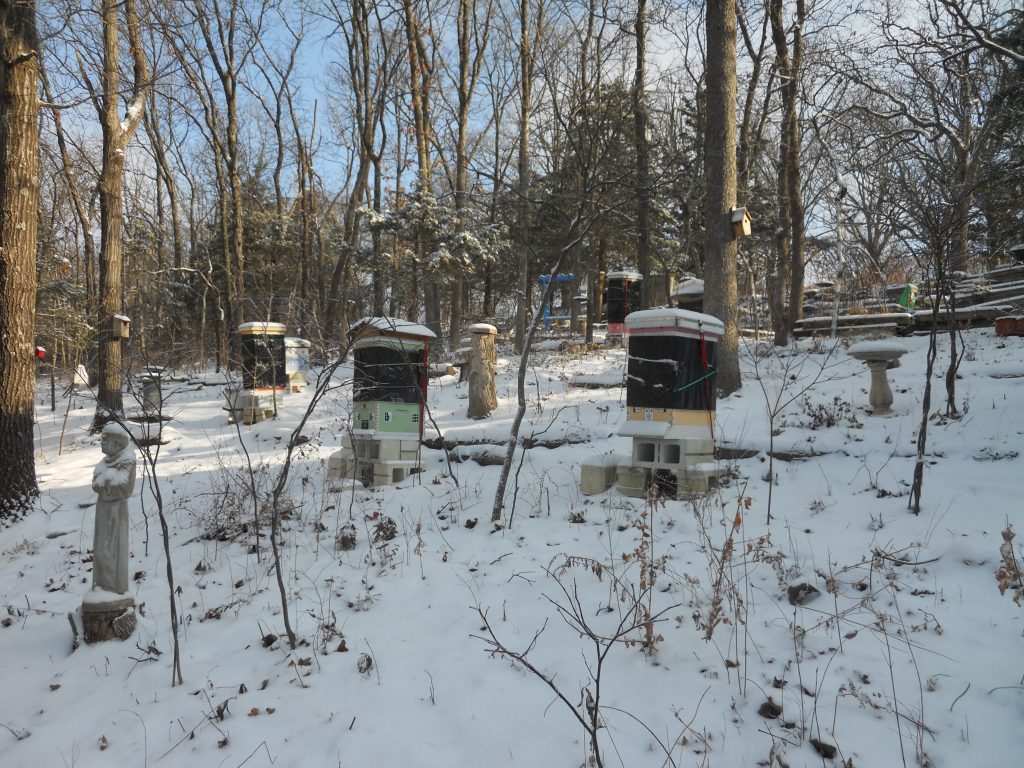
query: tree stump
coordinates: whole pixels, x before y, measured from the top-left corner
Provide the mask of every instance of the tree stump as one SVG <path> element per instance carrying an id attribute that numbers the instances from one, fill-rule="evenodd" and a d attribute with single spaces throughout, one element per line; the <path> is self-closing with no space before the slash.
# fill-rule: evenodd
<path id="1" fill-rule="evenodd" d="M 469 404 L 467 414 L 468 418 L 481 419 L 488 417 L 497 406 L 497 399 L 495 385 L 495 373 L 497 358 L 495 346 L 496 326 L 480 323 L 469 327 L 471 342 L 468 364 L 469 372 Z"/>

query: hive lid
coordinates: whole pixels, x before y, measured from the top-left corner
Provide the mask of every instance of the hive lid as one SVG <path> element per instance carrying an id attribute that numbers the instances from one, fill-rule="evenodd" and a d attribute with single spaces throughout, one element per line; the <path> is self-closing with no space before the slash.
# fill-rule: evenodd
<path id="1" fill-rule="evenodd" d="M 284 335 L 286 331 L 286 327 L 284 323 L 270 322 L 249 322 L 238 325 L 238 332 L 241 334 L 256 334 L 279 335 Z"/>
<path id="2" fill-rule="evenodd" d="M 355 322 L 350 329 L 353 334 L 364 328 L 370 328 L 385 333 L 392 333 L 429 339 L 436 338 L 436 334 L 424 325 L 397 318 L 377 316 L 363 318 Z"/>
<path id="3" fill-rule="evenodd" d="M 657 309 L 642 310 L 630 313 L 625 320 L 626 332 L 632 334 L 683 333 L 689 335 L 704 335 L 716 341 L 724 334 L 724 324 L 718 318 L 705 314 L 676 308 L 655 308 Z"/>

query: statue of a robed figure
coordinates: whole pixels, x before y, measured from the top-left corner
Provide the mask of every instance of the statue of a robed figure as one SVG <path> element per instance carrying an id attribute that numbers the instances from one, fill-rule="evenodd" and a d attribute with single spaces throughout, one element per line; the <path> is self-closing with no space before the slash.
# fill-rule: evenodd
<path id="1" fill-rule="evenodd" d="M 134 490 L 136 475 L 136 453 L 129 434 L 119 425 L 112 423 L 105 426 L 101 435 L 101 448 L 105 456 L 94 468 L 92 487 L 97 495 L 93 545 L 93 570 L 92 587 L 83 600 L 82 611 L 85 640 L 89 643 L 115 638 L 126 639 L 135 628 L 134 598 L 129 593 L 128 501 Z"/>

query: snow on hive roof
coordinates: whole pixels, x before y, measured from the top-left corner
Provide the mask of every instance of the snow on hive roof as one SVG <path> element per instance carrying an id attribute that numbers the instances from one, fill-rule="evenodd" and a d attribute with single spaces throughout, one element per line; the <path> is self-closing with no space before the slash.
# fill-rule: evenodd
<path id="1" fill-rule="evenodd" d="M 436 338 L 436 334 L 427 327 L 417 323 L 397 318 L 377 316 L 363 318 L 354 323 L 351 328 L 352 333 L 365 326 L 381 331 L 397 333 L 425 338 Z"/>
<path id="2" fill-rule="evenodd" d="M 701 295 L 704 293 L 704 281 L 698 278 L 687 278 L 682 280 L 672 294 L 673 299 L 679 297 Z"/>
<path id="3" fill-rule="evenodd" d="M 285 324 L 274 322 L 249 322 L 238 325 L 238 332 L 244 334 L 260 334 L 283 335 L 286 330 Z"/>
<path id="4" fill-rule="evenodd" d="M 631 333 L 645 329 L 656 329 L 688 331 L 695 333 L 704 332 L 711 335 L 720 336 L 724 333 L 724 325 L 719 319 L 709 315 L 686 310 L 671 308 L 657 308 L 629 313 L 625 320 L 627 332 Z"/>

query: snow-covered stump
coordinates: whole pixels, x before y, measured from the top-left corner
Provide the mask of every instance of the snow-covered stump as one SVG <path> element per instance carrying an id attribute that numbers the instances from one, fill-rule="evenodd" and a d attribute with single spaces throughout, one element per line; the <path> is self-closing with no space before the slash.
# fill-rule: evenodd
<path id="1" fill-rule="evenodd" d="M 134 598 L 128 594 L 129 582 L 128 500 L 134 489 L 136 474 L 136 456 L 128 434 L 120 425 L 112 423 L 103 428 L 101 447 L 105 457 L 94 468 L 92 487 L 97 494 L 96 513 L 93 543 L 93 570 L 92 587 L 83 600 L 82 615 L 85 642 L 92 643 L 116 638 L 124 640 L 131 635 L 135 627 Z"/>
<path id="2" fill-rule="evenodd" d="M 494 325 L 480 323 L 469 326 L 470 340 L 470 349 L 468 360 L 469 403 L 467 417 L 473 419 L 486 419 L 497 406 L 497 400 L 495 384 L 495 374 L 497 358 L 495 344 L 497 330 Z"/>
<path id="3" fill-rule="evenodd" d="M 846 351 L 849 355 L 866 363 L 871 372 L 871 384 L 869 394 L 869 403 L 871 407 L 871 415 L 876 416 L 889 415 L 892 411 L 891 406 L 895 400 L 887 378 L 887 369 L 908 351 L 904 346 L 886 341 L 864 341 L 853 345 Z"/>

